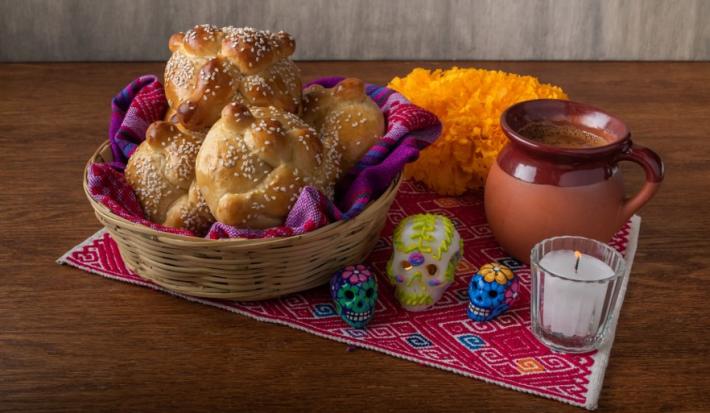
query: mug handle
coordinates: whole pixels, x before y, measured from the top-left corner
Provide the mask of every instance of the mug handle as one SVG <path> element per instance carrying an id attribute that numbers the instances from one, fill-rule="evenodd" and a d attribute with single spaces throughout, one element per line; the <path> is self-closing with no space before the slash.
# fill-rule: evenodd
<path id="1" fill-rule="evenodd" d="M 646 179 L 644 184 L 638 193 L 624 201 L 622 212 L 623 220 L 622 224 L 628 220 L 631 216 L 652 198 L 659 188 L 664 176 L 664 165 L 662 160 L 658 154 L 651 149 L 631 143 L 622 153 L 616 161 L 631 161 L 641 166 L 644 170 Z"/>

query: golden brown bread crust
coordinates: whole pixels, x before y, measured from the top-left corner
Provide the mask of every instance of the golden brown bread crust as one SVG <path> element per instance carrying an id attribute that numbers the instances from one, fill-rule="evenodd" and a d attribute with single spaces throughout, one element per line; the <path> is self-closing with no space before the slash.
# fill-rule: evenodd
<path id="1" fill-rule="evenodd" d="M 271 65 L 262 72 L 255 74 L 243 76 L 239 91 L 248 105 L 264 107 L 269 106 L 274 106 L 290 113 L 300 114 L 301 110 L 301 104 L 302 86 L 298 69 L 294 62 L 289 59 L 282 59 Z"/>
<path id="2" fill-rule="evenodd" d="M 195 159 L 204 136 L 192 133 L 175 124 L 163 121 L 153 122 L 146 133 L 146 138 L 131 156 L 125 170 L 125 177 L 137 196 L 142 206 L 147 219 L 171 227 L 188 229 L 200 234 L 207 230 L 214 220 L 194 181 L 194 169 Z"/>
<path id="3" fill-rule="evenodd" d="M 379 108 L 366 94 L 364 84 L 360 79 L 352 78 L 346 78 L 332 88 L 327 89 L 319 85 L 312 85 L 304 90 L 303 101 L 303 120 L 318 131 L 326 151 L 327 160 L 334 165 L 327 175 L 329 179 L 336 181 L 346 172 L 353 168 L 366 152 L 383 135 L 385 127 L 384 117 Z"/>
<path id="4" fill-rule="evenodd" d="M 226 56 L 239 68 L 240 72 L 249 75 L 260 73 L 273 64 L 292 55 L 295 50 L 295 41 L 291 35 L 282 31 L 275 33 L 257 30 L 248 27 L 244 28 L 224 27 L 222 30 L 224 34 L 224 39 L 222 45 L 222 53 Z"/>
<path id="5" fill-rule="evenodd" d="M 163 119 L 163 120 L 170 123 L 177 124 L 178 123 L 177 114 L 176 110 L 170 107 L 169 106 Z"/>
<path id="6" fill-rule="evenodd" d="M 218 27 L 206 25 L 199 25 L 185 33 L 178 33 L 171 36 L 168 46 L 173 53 L 166 66 L 165 75 L 165 91 L 170 107 L 177 110 L 180 123 L 192 130 L 206 130 L 217 120 L 223 107 L 233 101 L 255 106 L 275 106 L 288 112 L 299 113 L 301 100 L 301 83 L 297 66 L 288 58 L 295 51 L 295 41 L 289 34 L 282 32 L 259 31 L 251 28 Z"/>
<path id="7" fill-rule="evenodd" d="M 193 180 L 186 194 L 177 199 L 167 212 L 163 225 L 176 228 L 183 228 L 188 229 L 199 235 L 203 235 L 210 227 L 215 220 L 206 203 L 196 182 Z"/>
<path id="8" fill-rule="evenodd" d="M 209 207 L 216 219 L 226 224 L 247 228 L 265 228 L 281 225 L 304 185 L 312 185 L 328 193 L 322 174 L 322 146 L 316 132 L 297 117 L 274 107 L 261 108 L 249 107 L 233 102 L 224 108 L 219 119 L 209 131 L 196 159 L 196 180 Z"/>
<path id="9" fill-rule="evenodd" d="M 199 75 L 193 92 L 188 98 L 184 99 L 176 109 L 178 122 L 190 130 L 202 131 L 207 129 L 218 119 L 222 108 L 227 104 L 233 101 L 242 102 L 243 98 L 239 92 L 239 85 L 233 80 L 240 76 L 230 65 L 220 58 L 211 58 L 205 62 L 200 69 Z"/>

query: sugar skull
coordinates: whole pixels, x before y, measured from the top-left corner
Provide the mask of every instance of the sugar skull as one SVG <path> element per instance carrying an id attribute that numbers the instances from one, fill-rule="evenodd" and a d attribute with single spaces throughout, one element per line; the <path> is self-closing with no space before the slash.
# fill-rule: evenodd
<path id="1" fill-rule="evenodd" d="M 374 314 L 376 299 L 377 301 L 377 285 L 376 278 L 366 265 L 356 265 L 354 266 L 348 266 L 334 274 L 330 284 L 331 296 L 335 303 L 336 311 L 346 323 L 356 328 L 362 328 L 368 323 Z"/>
<path id="2" fill-rule="evenodd" d="M 431 214 L 420 214 L 407 217 L 399 223 L 394 232 L 393 240 L 394 251 L 387 265 L 388 280 L 395 286 L 395 296 L 405 310 L 412 311 L 423 311 L 434 305 L 453 281 L 456 269 L 463 252 L 463 243 L 451 220 L 444 216 Z"/>
<path id="3" fill-rule="evenodd" d="M 504 312 L 517 300 L 519 293 L 519 281 L 515 274 L 507 267 L 496 263 L 492 263 L 482 266 L 480 269 L 472 278 L 469 284 L 468 291 L 470 301 L 467 311 L 468 317 L 476 321 L 487 321 L 495 318 Z"/>

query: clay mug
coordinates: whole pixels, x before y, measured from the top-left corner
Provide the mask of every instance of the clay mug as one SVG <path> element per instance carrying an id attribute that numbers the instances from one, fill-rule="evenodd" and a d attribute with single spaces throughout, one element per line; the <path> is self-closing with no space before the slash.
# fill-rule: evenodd
<path id="1" fill-rule="evenodd" d="M 531 249 L 537 242 L 553 236 L 578 235 L 606 242 L 623 226 L 634 213 L 653 197 L 663 179 L 664 167 L 661 158 L 650 149 L 634 144 L 627 126 L 619 119 L 593 106 L 565 100 L 542 99 L 522 102 L 509 107 L 501 116 L 501 126 L 509 141 L 499 154 L 488 175 L 485 190 L 485 208 L 488 221 L 495 237 L 503 249 L 516 259 L 528 264 Z M 571 148 L 550 145 L 526 138 L 519 132 L 527 125 L 539 122 L 573 126 L 603 138 L 608 143 L 595 147 Z M 638 164 L 645 170 L 646 180 L 640 191 L 629 199 L 625 198 L 622 173 L 618 166 L 620 161 L 630 161 Z"/>

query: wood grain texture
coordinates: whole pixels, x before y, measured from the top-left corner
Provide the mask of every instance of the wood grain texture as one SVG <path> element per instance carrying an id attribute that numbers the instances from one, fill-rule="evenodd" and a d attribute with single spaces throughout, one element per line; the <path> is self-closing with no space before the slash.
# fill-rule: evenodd
<path id="1" fill-rule="evenodd" d="M 106 135 L 111 96 L 139 74 L 162 72 L 162 64 L 114 64 L 0 64 L 3 97 L 0 101 L 0 246 L 0 411 L 16 412 L 113 411 L 135 412 L 194 411 L 410 411 L 576 412 L 580 409 L 365 350 L 347 352 L 344 345 L 281 326 L 272 325 L 56 265 L 54 259 L 100 228 L 80 187 L 83 164 Z M 640 242 L 600 401 L 600 412 L 706 412 L 710 410 L 710 319 L 707 305 L 710 294 L 710 119 L 706 111 L 710 101 L 710 63 L 646 63 L 458 62 L 463 64 L 529 74 L 560 85 L 574 98 L 606 109 L 627 121 L 637 142 L 657 150 L 667 163 L 667 178 L 657 197 L 643 209 Z M 332 74 L 355 76 L 382 84 L 416 66 L 449 67 L 452 62 L 300 62 L 305 79 Z M 640 185 L 643 173 L 634 166 L 625 165 L 630 189 Z"/>
<path id="2" fill-rule="evenodd" d="M 368 60 L 377 59 L 491 59 L 530 60 L 710 60 L 710 2 L 706 0 L 429 0 L 202 0 L 0 0 L 0 61 L 161 61 L 168 57 L 167 39 L 174 32 L 187 30 L 195 24 L 206 23 L 285 30 L 296 36 L 298 46 L 295 58 L 308 60 L 340 59 Z"/>

